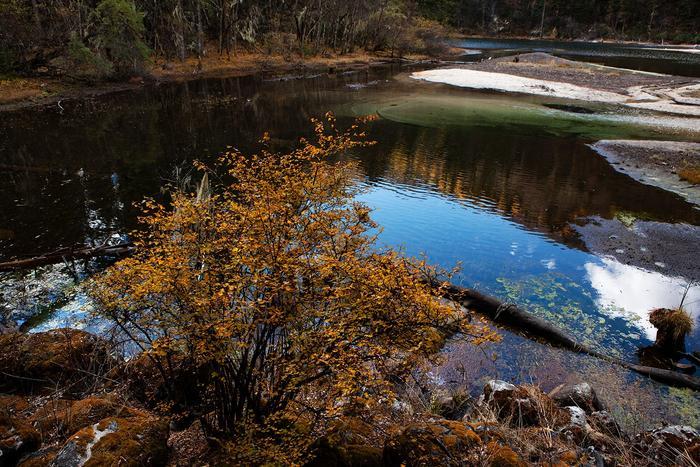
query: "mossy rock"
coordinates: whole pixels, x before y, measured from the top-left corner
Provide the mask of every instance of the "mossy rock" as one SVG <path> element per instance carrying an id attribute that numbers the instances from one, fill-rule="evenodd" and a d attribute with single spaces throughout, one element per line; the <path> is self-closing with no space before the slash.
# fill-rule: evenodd
<path id="1" fill-rule="evenodd" d="M 474 448 L 482 444 L 481 437 L 462 422 L 446 420 L 439 420 L 429 423 L 418 423 L 409 425 L 405 430 L 398 435 L 390 438 L 385 443 L 383 455 L 385 465 L 391 467 L 405 465 L 439 465 L 446 466 L 467 465 L 470 454 Z"/>
<path id="2" fill-rule="evenodd" d="M 126 407 L 107 398 L 91 397 L 76 401 L 59 400 L 50 402 L 35 412 L 31 419 L 32 423 L 46 437 L 63 434 L 68 435 L 75 433 L 83 428 L 90 426 L 105 418 L 110 417 L 128 418 L 140 416 L 147 416 L 147 414 L 132 408 Z"/>
<path id="3" fill-rule="evenodd" d="M 51 465 L 57 467 L 67 467 L 83 465 L 87 467 L 94 467 L 107 465 L 134 466 L 160 466 L 166 464 L 168 452 L 167 444 L 168 434 L 168 425 L 166 421 L 154 417 L 141 416 L 130 418 L 120 418 L 110 417 L 83 429 L 69 438 L 58 453 Z"/>
<path id="4" fill-rule="evenodd" d="M 525 467 L 528 465 L 522 458 L 522 457 L 515 452 L 509 447 L 492 442 L 487 445 L 487 449 L 489 461 L 488 465 L 491 467 Z"/>

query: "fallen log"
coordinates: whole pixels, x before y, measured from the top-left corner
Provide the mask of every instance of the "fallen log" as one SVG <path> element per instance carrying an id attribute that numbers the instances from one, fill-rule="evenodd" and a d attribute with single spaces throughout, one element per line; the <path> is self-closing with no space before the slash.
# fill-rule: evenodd
<path id="1" fill-rule="evenodd" d="M 87 259 L 97 257 L 115 257 L 119 258 L 131 255 L 135 250 L 135 246 L 131 243 L 126 242 L 115 245 L 103 245 L 96 247 L 69 247 L 60 249 L 50 253 L 30 258 L 18 259 L 0 263 L 0 272 L 5 272 L 26 269 L 69 261 L 79 259 Z"/>
<path id="2" fill-rule="evenodd" d="M 459 303 L 466 308 L 486 316 L 494 322 L 509 328 L 519 334 L 524 334 L 528 337 L 536 337 L 556 346 L 568 349 L 577 353 L 586 354 L 623 367 L 662 383 L 674 386 L 689 388 L 700 391 L 700 378 L 673 371 L 628 363 L 618 358 L 600 353 L 576 341 L 571 335 L 548 322 L 525 311 L 513 304 L 506 304 L 495 298 L 470 289 L 457 286 L 440 284 L 442 290 L 449 299 Z"/>

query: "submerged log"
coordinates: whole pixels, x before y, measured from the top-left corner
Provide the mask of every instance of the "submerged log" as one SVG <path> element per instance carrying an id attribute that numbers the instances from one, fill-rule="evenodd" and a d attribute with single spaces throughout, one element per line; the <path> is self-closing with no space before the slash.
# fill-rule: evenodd
<path id="1" fill-rule="evenodd" d="M 629 363 L 615 357 L 598 352 L 576 341 L 571 335 L 546 321 L 527 312 L 512 304 L 506 304 L 497 299 L 473 290 L 453 285 L 449 285 L 441 289 L 446 293 L 448 298 L 461 304 L 466 308 L 486 316 L 496 323 L 505 326 L 526 337 L 537 337 L 551 344 L 579 353 L 589 355 L 620 366 L 648 377 L 659 382 L 674 386 L 689 388 L 700 391 L 700 378 L 677 372 L 663 369 Z"/>
<path id="2" fill-rule="evenodd" d="M 14 271 L 69 261 L 79 259 L 87 259 L 97 257 L 122 257 L 130 255 L 136 250 L 132 243 L 126 242 L 115 245 L 103 245 L 96 247 L 75 247 L 63 248 L 50 253 L 30 258 L 18 259 L 0 263 L 0 272 Z"/>

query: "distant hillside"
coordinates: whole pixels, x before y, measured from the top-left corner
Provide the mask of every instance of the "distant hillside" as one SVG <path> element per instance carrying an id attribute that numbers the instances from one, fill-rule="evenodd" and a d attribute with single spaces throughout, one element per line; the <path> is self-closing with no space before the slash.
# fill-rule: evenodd
<path id="1" fill-rule="evenodd" d="M 590 39 L 605 38 L 700 43 L 700 1 L 696 0 L 418 0 L 423 15 L 447 22 L 469 33 L 524 35 L 543 35 L 564 38 L 585 38 Z"/>

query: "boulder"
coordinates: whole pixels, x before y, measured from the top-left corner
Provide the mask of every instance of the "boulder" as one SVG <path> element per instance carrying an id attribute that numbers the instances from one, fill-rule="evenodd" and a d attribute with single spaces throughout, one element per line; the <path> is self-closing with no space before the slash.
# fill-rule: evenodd
<path id="1" fill-rule="evenodd" d="M 585 411 L 579 407 L 575 406 L 564 407 L 570 414 L 570 421 L 569 426 L 574 427 L 580 428 L 585 430 L 587 425 L 587 420 Z"/>
<path id="2" fill-rule="evenodd" d="M 589 432 L 590 428 L 587 423 L 587 419 L 585 411 L 579 407 L 575 406 L 564 407 L 564 411 L 568 412 L 569 418 L 568 422 L 561 430 L 561 434 L 567 439 L 576 444 L 581 444 L 585 439 Z"/>
<path id="3" fill-rule="evenodd" d="M 440 419 L 431 422 L 417 423 L 410 425 L 398 435 L 390 437 L 385 444 L 383 454 L 384 464 L 388 467 L 407 465 L 411 466 L 420 465 L 434 465 L 447 466 L 470 465 L 468 460 L 471 451 L 482 443 L 481 438 L 463 422 Z"/>
<path id="4" fill-rule="evenodd" d="M 548 394 L 560 407 L 575 406 L 579 407 L 589 414 L 596 411 L 604 410 L 604 406 L 599 399 L 595 390 L 588 383 L 585 382 L 574 385 L 560 385 Z"/>
<path id="5" fill-rule="evenodd" d="M 139 401 L 149 408 L 154 408 L 165 400 L 173 403 L 175 408 L 182 405 L 188 405 L 200 399 L 202 395 L 197 385 L 191 383 L 197 375 L 193 375 L 190 366 L 182 363 L 179 358 L 174 357 L 169 372 L 164 375 L 160 370 L 155 359 L 146 352 L 142 352 L 110 376 L 115 379 L 126 382 L 130 396 Z"/>
<path id="6" fill-rule="evenodd" d="M 55 434 L 67 436 L 94 424 L 107 417 L 114 417 L 127 418 L 146 415 L 145 413 L 116 403 L 107 398 L 91 397 L 76 401 L 59 400 L 50 402 L 36 411 L 31 418 L 33 425 L 47 438 Z"/>
<path id="7" fill-rule="evenodd" d="M 167 444 L 168 438 L 168 425 L 166 421 L 151 416 L 140 416 L 131 418 L 120 418 L 110 417 L 81 430 L 69 438 L 56 455 L 51 464 L 52 467 L 75 467 L 80 466 L 93 467 L 105 465 L 136 466 L 155 466 L 166 465 L 168 452 Z"/>
<path id="8" fill-rule="evenodd" d="M 30 334 L 13 333 L 0 336 L 0 347 L 3 351 L 0 355 L 0 367 L 5 369 L 0 375 L 0 391 L 27 393 L 53 392 L 57 387 L 61 387 L 65 394 L 77 395 L 91 388 L 95 382 L 95 376 L 116 363 L 109 350 L 109 346 L 103 339 L 83 331 L 72 329 L 58 329 L 42 333 Z"/>
<path id="9" fill-rule="evenodd" d="M 635 446 L 648 457 L 662 464 L 671 465 L 684 465 L 689 462 L 682 462 L 689 457 L 696 463 L 700 463 L 700 433 L 692 427 L 675 425 L 648 431 L 637 436 Z"/>
<path id="10" fill-rule="evenodd" d="M 482 407 L 486 407 L 493 412 L 497 419 L 516 427 L 535 426 L 539 425 L 544 418 L 550 423 L 565 424 L 569 418 L 566 413 L 556 406 L 550 398 L 534 387 L 518 387 L 502 381 L 493 380 L 486 384 L 481 402 Z"/>

